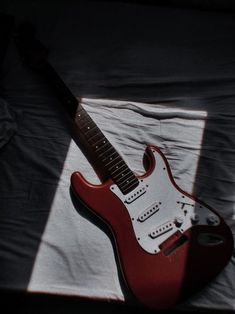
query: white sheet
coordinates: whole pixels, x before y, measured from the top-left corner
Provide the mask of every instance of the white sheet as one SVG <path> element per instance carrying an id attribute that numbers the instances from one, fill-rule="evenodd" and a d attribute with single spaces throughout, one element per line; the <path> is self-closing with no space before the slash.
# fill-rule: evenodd
<path id="1" fill-rule="evenodd" d="M 234 66 L 230 40 L 231 32 L 224 37 L 226 29 L 233 25 L 229 15 L 222 18 L 225 26 L 214 38 L 216 47 L 223 41 L 224 53 L 215 55 L 213 62 L 208 59 L 212 51 L 209 44 L 201 57 L 200 66 L 194 65 L 198 51 L 194 40 L 188 44 L 179 36 L 178 41 L 173 42 L 166 36 L 160 39 L 157 46 L 151 34 L 147 39 L 142 35 L 159 24 L 153 17 L 168 21 L 175 14 L 169 9 L 149 8 L 119 4 L 108 4 L 98 5 L 89 3 L 77 6 L 75 3 L 64 11 L 57 10 L 54 16 L 47 17 L 49 31 L 40 30 L 42 36 L 52 49 L 51 61 L 63 76 L 68 84 L 78 96 L 84 95 L 82 102 L 87 110 L 134 171 L 143 173 L 142 158 L 145 146 L 150 143 L 159 146 L 168 158 L 175 180 L 183 190 L 195 193 L 218 211 L 235 233 L 235 208 L 234 121 L 235 117 L 234 106 L 235 99 L 233 87 Z M 0 154 L 0 225 L 0 287 L 23 290 L 65 294 L 130 302 L 130 297 L 123 288 L 119 279 L 116 261 L 109 236 L 80 209 L 76 209 L 69 191 L 70 174 L 78 169 L 92 182 L 100 182 L 79 147 L 71 139 L 68 120 L 48 87 L 33 73 L 23 68 L 12 43 L 8 53 L 4 81 L 7 100 L 17 119 L 17 130 L 10 142 L 1 149 Z M 181 308 L 202 308 L 234 310 L 235 277 L 234 256 L 226 268 L 205 290 L 189 299 Z M 129 25 L 141 18 L 152 23 L 137 28 L 142 31 L 141 40 L 137 41 L 139 34 L 134 35 Z M 163 56 L 172 46 L 180 55 L 169 64 Z M 215 21 L 220 16 L 207 14 L 197 25 L 201 31 L 208 25 L 206 20 Z M 198 17 L 197 13 L 189 11 L 190 18 L 180 11 L 191 27 Z M 115 36 L 108 40 L 104 36 L 114 31 Z M 185 27 L 182 23 L 176 32 L 178 36 Z M 163 59 L 154 65 L 155 55 Z M 135 10 L 134 21 L 128 18 Z M 185 63 L 182 70 L 178 58 Z M 90 10 L 94 10 L 91 20 L 89 16 Z M 215 33 L 207 29 L 207 36 Z M 130 31 L 124 36 L 125 27 Z M 122 19 L 123 24 L 116 24 Z M 143 61 L 140 56 L 147 56 Z M 108 22 L 111 26 L 107 31 Z M 215 75 L 218 81 L 213 81 Z M 195 84 L 188 85 L 187 81 Z"/>

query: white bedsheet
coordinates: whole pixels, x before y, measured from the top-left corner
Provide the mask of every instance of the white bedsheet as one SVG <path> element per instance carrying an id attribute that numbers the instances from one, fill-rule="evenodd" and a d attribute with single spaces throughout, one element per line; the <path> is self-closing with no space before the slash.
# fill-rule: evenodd
<path id="1" fill-rule="evenodd" d="M 174 14 L 170 9 L 151 8 L 118 4 L 105 4 L 101 5 L 88 3 L 77 7 L 75 3 L 64 11 L 56 11 L 55 16 L 44 20 L 57 22 L 53 26 L 48 22 L 49 34 L 40 29 L 42 35 L 52 48 L 51 61 L 77 96 L 83 96 L 82 103 L 101 129 L 136 173 L 143 173 L 142 158 L 146 145 L 151 144 L 159 146 L 168 158 L 175 180 L 182 189 L 193 193 L 216 209 L 229 225 L 235 235 L 235 147 L 235 98 L 233 82 L 235 71 L 229 34 L 221 32 L 211 42 L 217 47 L 221 41 L 225 46 L 223 54 L 215 54 L 213 61 L 208 61 L 212 51 L 210 45 L 206 45 L 207 49 L 200 57 L 200 66 L 195 65 L 197 52 L 196 43 L 187 45 L 187 41 L 172 42 L 166 37 L 161 38 L 159 45 L 150 44 L 153 37 L 143 39 L 144 30 L 138 43 L 136 35 L 131 43 L 132 28 L 124 35 L 125 23 L 130 27 L 130 14 L 135 12 L 134 21 L 156 14 L 163 21 L 165 16 L 168 22 Z M 9 142 L 0 149 L 0 270 L 0 288 L 4 288 L 82 296 L 98 299 L 130 301 L 130 297 L 121 284 L 112 245 L 108 234 L 93 221 L 91 216 L 73 204 L 70 192 L 70 175 L 78 169 L 92 183 L 99 183 L 99 179 L 78 146 L 71 138 L 69 122 L 50 89 L 33 73 L 22 67 L 12 42 L 8 53 L 4 81 L 6 98 L 17 122 L 11 125 L 11 142 L 6 139 L 4 131 L 9 128 L 9 118 L 6 114 L 4 121 L 6 127 L 1 128 L 0 139 Z M 187 301 L 180 308 L 202 308 L 234 310 L 235 278 L 235 255 L 219 276 L 200 293 Z M 179 55 L 168 65 L 163 52 L 172 45 Z M 111 38 L 106 51 L 103 44 L 108 41 L 103 36 L 110 32 L 106 29 L 108 22 L 119 42 Z M 207 19 L 212 22 L 221 15 L 206 14 L 197 26 L 202 31 Z M 188 21 L 197 21 L 198 13 L 189 11 L 191 19 L 182 11 L 176 11 Z M 234 23 L 229 16 L 221 18 L 225 23 L 224 32 Z M 150 24 L 143 26 L 146 32 L 159 24 L 154 18 Z M 123 16 L 121 30 L 113 27 Z M 96 15 L 89 20 L 90 10 L 98 10 Z M 0 110 L 6 112 L 6 103 L 1 101 Z M 155 54 L 163 60 L 154 64 Z M 185 29 L 183 23 L 176 32 Z M 183 71 L 179 65 L 185 61 Z M 128 38 L 121 44 L 121 37 Z M 141 55 L 147 58 L 140 60 Z"/>

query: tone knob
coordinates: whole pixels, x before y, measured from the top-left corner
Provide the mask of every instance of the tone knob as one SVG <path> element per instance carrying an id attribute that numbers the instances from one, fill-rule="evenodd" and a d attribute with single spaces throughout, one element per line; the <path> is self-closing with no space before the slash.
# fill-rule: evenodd
<path id="1" fill-rule="evenodd" d="M 176 216 L 174 222 L 177 227 L 179 227 L 183 224 L 184 220 L 182 216 Z"/>
<path id="2" fill-rule="evenodd" d="M 207 217 L 207 223 L 210 225 L 215 225 L 219 224 L 219 219 L 216 215 L 212 214 L 209 214 Z"/>

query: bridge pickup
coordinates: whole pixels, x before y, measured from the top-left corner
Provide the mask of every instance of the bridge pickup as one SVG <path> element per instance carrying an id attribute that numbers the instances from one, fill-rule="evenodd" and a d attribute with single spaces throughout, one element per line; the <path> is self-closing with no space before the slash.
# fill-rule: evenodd
<path id="1" fill-rule="evenodd" d="M 157 227 L 152 231 L 151 232 L 149 235 L 152 239 L 156 238 L 167 232 L 168 232 L 173 229 L 173 225 L 174 226 L 172 222 L 167 222 Z"/>
<path id="2" fill-rule="evenodd" d="M 158 203 L 155 203 L 153 204 L 141 213 L 138 218 L 138 221 L 143 222 L 146 220 L 159 210 L 159 208 L 157 204 Z"/>

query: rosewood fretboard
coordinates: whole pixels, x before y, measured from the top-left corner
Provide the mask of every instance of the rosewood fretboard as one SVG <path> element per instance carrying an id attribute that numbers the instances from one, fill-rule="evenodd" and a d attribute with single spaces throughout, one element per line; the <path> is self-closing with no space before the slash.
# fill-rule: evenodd
<path id="1" fill-rule="evenodd" d="M 75 120 L 76 124 L 79 129 L 83 134 L 91 148 L 95 156 L 100 162 L 103 165 L 104 169 L 118 186 L 123 193 L 126 194 L 134 189 L 138 184 L 138 179 L 134 174 L 129 168 L 123 159 L 120 155 L 105 136 L 97 126 L 82 106 L 78 104 Z"/>

